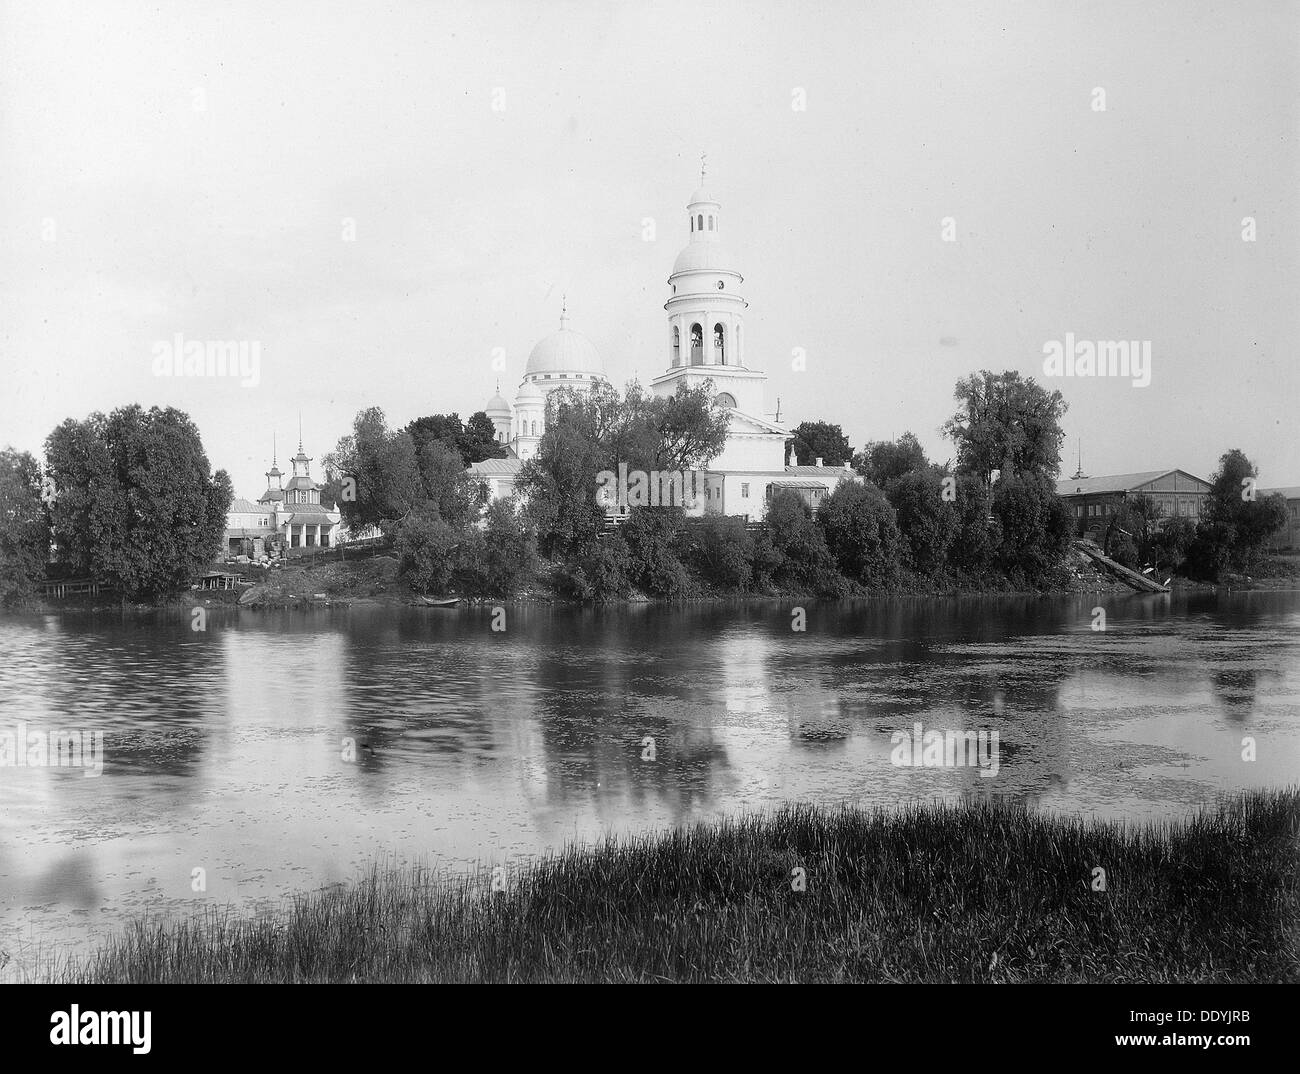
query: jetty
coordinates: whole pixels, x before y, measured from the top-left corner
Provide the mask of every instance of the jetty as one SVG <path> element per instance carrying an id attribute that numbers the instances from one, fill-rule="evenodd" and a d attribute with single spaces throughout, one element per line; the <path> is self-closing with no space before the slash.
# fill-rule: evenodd
<path id="1" fill-rule="evenodd" d="M 1166 593 L 1170 591 L 1168 586 L 1120 564 L 1104 554 L 1099 546 L 1085 538 L 1074 541 L 1075 549 L 1123 583 L 1140 592 Z"/>

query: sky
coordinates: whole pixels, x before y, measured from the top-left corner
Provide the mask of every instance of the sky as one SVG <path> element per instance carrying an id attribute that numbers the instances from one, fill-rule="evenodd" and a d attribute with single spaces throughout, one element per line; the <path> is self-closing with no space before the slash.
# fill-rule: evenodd
<path id="1" fill-rule="evenodd" d="M 1081 441 L 1084 470 L 1094 475 L 1178 467 L 1208 478 L 1223 450 L 1240 446 L 1260 467 L 1262 486 L 1300 484 L 1300 184 L 1300 5 L 1285 2 L 1165 3 L 559 2 L 73 2 L 0 3 L 0 444 L 36 452 L 59 421 L 132 403 L 179 407 L 195 418 L 212 466 L 230 471 L 238 496 L 259 496 L 276 433 L 281 467 L 296 444 L 300 413 L 306 453 L 320 460 L 365 406 L 380 406 L 394 427 L 424 414 L 481 410 L 497 385 L 512 399 L 530 348 L 555 328 L 565 295 L 571 326 L 593 339 L 614 382 L 649 380 L 667 368 L 666 277 L 688 236 L 685 207 L 707 153 L 707 186 L 721 203 L 721 239 L 745 277 L 747 362 L 768 372 L 767 407 L 789 425 L 816 419 L 840 424 L 855 446 L 912 430 L 938 462 L 956 454 L 941 434 L 957 380 L 979 369 L 1016 369 L 1065 395 L 1066 475 Z M 155 345 L 181 334 L 187 340 L 242 340 L 259 346 L 259 381 L 155 376 Z M 1150 379 L 1044 376 L 1044 346 L 1074 339 L 1150 341 Z"/>

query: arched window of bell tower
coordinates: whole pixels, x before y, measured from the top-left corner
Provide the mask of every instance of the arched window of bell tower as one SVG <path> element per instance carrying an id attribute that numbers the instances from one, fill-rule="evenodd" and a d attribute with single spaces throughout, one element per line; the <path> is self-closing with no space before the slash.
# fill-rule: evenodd
<path id="1" fill-rule="evenodd" d="M 697 220 L 697 230 L 702 231 L 704 230 L 704 219 L 703 214 L 699 214 Z"/>
<path id="2" fill-rule="evenodd" d="M 726 364 L 725 327 L 720 323 L 716 323 L 713 330 L 714 336 L 713 342 L 716 355 L 716 364 Z"/>
<path id="3" fill-rule="evenodd" d="M 673 326 L 672 345 L 672 362 L 673 366 L 679 366 L 681 361 L 680 344 L 680 328 L 677 326 Z"/>
<path id="4" fill-rule="evenodd" d="M 715 230 L 715 217 L 710 214 L 708 222 L 708 229 L 711 231 Z"/>
<path id="5" fill-rule="evenodd" d="M 690 329 L 690 365 L 695 366 L 703 364 L 702 329 L 700 323 L 693 323 Z"/>

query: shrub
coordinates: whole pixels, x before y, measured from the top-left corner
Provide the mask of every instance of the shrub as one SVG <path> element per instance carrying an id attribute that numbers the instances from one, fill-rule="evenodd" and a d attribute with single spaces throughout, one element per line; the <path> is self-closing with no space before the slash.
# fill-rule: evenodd
<path id="1" fill-rule="evenodd" d="M 633 585 L 652 596 L 672 596 L 685 594 L 693 587 L 689 576 L 674 547 L 682 524 L 682 511 L 675 508 L 633 507 L 620 531 L 628 550 L 629 559 L 628 576 Z"/>
<path id="2" fill-rule="evenodd" d="M 811 510 L 795 492 L 785 491 L 776 494 L 769 505 L 764 528 L 771 551 L 771 579 L 779 585 L 814 592 L 820 595 L 840 595 L 844 590 L 844 580 L 837 570 L 835 558 L 827 546 L 823 531 L 813 518 Z M 768 547 L 763 547 L 763 555 L 769 555 Z"/>
<path id="3" fill-rule="evenodd" d="M 842 482 L 823 502 L 817 520 L 825 539 L 825 543 L 843 575 L 864 585 L 873 586 L 885 585 L 896 580 L 898 564 L 900 537 L 894 509 L 876 486 L 854 481 Z"/>
<path id="4" fill-rule="evenodd" d="M 705 581 L 720 588 L 734 590 L 747 590 L 753 581 L 754 571 L 751 564 L 754 554 L 754 541 L 747 530 L 743 518 L 712 514 L 705 516 L 689 528 L 684 547 L 684 555 L 687 563 Z"/>
<path id="5" fill-rule="evenodd" d="M 427 508 L 412 513 L 390 527 L 394 537 L 394 553 L 398 561 L 400 571 L 414 590 L 419 593 L 444 592 L 449 588 L 456 566 L 455 553 L 466 536 L 464 531 L 458 531 L 442 520 L 435 509 Z"/>

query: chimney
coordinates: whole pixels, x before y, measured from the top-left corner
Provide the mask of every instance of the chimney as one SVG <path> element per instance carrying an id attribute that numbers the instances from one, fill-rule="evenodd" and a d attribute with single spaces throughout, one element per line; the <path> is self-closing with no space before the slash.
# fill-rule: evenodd
<path id="1" fill-rule="evenodd" d="M 823 457 L 817 457 L 815 461 L 815 465 L 819 468 L 823 466 L 824 462 Z"/>
<path id="2" fill-rule="evenodd" d="M 794 449 L 792 445 L 787 448 L 785 465 L 789 466 L 794 464 Z"/>
<path id="3" fill-rule="evenodd" d="M 843 464 L 844 470 L 849 471 L 851 470 L 851 465 L 850 461 L 846 460 Z"/>

